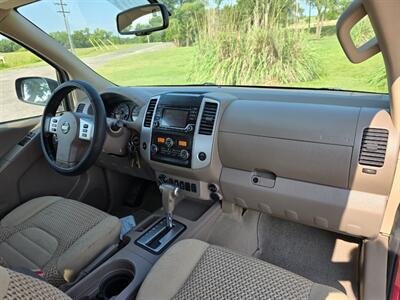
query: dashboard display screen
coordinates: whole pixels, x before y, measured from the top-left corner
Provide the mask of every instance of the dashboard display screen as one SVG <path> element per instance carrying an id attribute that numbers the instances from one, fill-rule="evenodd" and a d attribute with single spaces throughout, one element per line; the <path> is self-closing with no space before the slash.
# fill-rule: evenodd
<path id="1" fill-rule="evenodd" d="M 169 109 L 165 109 L 164 108 L 163 113 L 161 120 L 161 126 L 164 127 L 168 127 L 185 128 L 187 124 L 187 120 L 189 112 L 190 111 L 184 110 Z"/>

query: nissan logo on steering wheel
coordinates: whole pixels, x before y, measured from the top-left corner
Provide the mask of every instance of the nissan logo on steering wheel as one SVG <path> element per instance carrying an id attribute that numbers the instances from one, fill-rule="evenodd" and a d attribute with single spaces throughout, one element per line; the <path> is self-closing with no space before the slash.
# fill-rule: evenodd
<path id="1" fill-rule="evenodd" d="M 70 130 L 70 124 L 68 122 L 64 122 L 61 127 L 61 129 L 62 133 L 67 134 Z"/>

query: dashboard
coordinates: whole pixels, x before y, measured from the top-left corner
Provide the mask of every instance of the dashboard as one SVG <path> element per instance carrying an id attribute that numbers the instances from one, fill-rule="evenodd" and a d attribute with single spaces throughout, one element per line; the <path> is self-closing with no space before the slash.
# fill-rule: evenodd
<path id="1" fill-rule="evenodd" d="M 151 87 L 124 88 L 114 87 L 102 94 L 108 118 L 127 121 L 140 139 L 138 146 L 142 162 L 140 167 L 133 166 L 124 158 L 103 154 L 100 160 L 104 166 L 134 176 L 174 184 L 180 187 L 186 197 L 207 201 L 225 201 L 241 207 L 252 209 L 293 221 L 357 236 L 374 237 L 379 231 L 394 176 L 399 144 L 399 138 L 390 116 L 387 96 L 381 95 L 318 91 L 217 87 Z"/>

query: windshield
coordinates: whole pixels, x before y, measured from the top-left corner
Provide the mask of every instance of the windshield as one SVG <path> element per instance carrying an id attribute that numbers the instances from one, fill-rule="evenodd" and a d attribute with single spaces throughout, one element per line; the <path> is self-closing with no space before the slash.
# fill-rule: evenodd
<path id="1" fill-rule="evenodd" d="M 203 84 L 298 87 L 338 89 L 373 92 L 387 92 L 386 75 L 381 53 L 363 63 L 356 65 L 350 63 L 343 53 L 335 34 L 335 24 L 340 14 L 351 1 L 283 0 L 226 0 L 168 0 L 164 1 L 171 13 L 169 28 L 146 36 L 123 36 L 118 34 L 115 18 L 118 13 L 132 7 L 149 3 L 145 0 L 43 0 L 18 8 L 19 12 L 67 48 L 98 73 L 112 82 L 122 86 L 145 85 L 180 85 Z M 360 45 L 369 40 L 374 34 L 367 18 L 352 30 L 353 39 Z"/>

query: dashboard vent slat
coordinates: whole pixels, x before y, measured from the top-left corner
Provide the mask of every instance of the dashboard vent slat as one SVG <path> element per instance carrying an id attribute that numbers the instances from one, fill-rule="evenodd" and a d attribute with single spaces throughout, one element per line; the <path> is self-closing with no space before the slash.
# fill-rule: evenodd
<path id="1" fill-rule="evenodd" d="M 157 101 L 157 99 L 151 99 L 146 112 L 144 124 L 144 127 L 151 127 L 151 124 L 155 108 Z"/>
<path id="2" fill-rule="evenodd" d="M 363 134 L 359 159 L 359 164 L 364 165 L 376 167 L 382 167 L 384 164 L 385 156 L 389 133 L 387 129 L 371 128 L 365 128 Z"/>
<path id="3" fill-rule="evenodd" d="M 213 130 L 216 117 L 217 110 L 218 108 L 218 103 L 206 102 L 204 107 L 203 112 L 200 123 L 199 130 L 199 134 L 206 135 L 212 135 Z"/>

